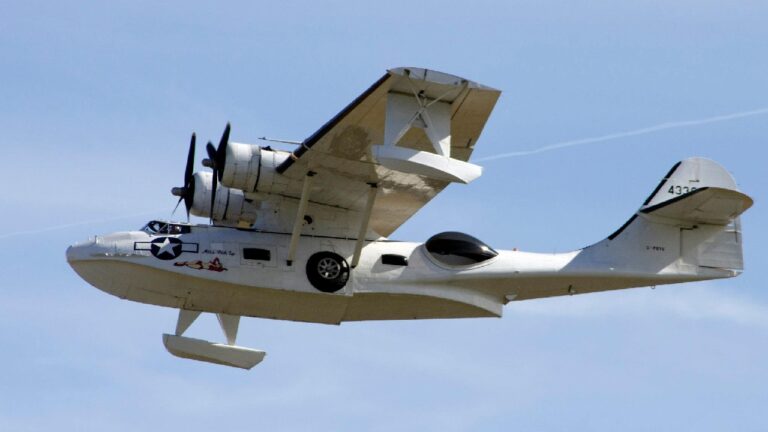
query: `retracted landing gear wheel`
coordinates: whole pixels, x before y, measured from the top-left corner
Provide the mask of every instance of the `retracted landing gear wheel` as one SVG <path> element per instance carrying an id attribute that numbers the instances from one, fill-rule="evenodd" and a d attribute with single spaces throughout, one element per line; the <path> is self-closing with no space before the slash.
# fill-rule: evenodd
<path id="1" fill-rule="evenodd" d="M 319 252 L 312 255 L 307 262 L 306 269 L 308 279 L 313 286 L 320 291 L 328 293 L 332 293 L 337 291 L 344 287 L 349 277 L 349 267 L 347 262 L 340 255 L 330 252 Z"/>

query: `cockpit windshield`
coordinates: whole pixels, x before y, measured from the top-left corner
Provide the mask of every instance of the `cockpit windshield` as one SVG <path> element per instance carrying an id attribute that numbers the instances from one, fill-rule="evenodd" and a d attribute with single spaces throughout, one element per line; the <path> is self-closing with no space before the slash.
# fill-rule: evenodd
<path id="1" fill-rule="evenodd" d="M 154 221 L 147 223 L 141 230 L 150 234 L 170 234 L 172 235 L 189 233 L 191 230 L 190 226 L 186 225 L 177 224 L 160 221 Z"/>

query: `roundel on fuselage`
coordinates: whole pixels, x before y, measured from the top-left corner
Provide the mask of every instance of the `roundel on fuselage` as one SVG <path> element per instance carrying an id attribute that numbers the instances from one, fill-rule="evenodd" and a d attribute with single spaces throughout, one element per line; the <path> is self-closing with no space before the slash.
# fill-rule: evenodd
<path id="1" fill-rule="evenodd" d="M 150 244 L 151 248 L 150 248 L 152 255 L 161 260 L 171 260 L 177 258 L 182 252 L 182 241 L 174 237 L 157 237 Z"/>

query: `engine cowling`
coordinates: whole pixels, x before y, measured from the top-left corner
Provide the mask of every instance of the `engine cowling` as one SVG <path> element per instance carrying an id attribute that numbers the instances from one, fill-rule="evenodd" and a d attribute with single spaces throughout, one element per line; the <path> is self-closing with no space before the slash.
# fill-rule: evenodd
<path id="1" fill-rule="evenodd" d="M 255 190 L 260 175 L 261 167 L 261 149 L 258 145 L 253 145 L 237 143 L 229 143 L 226 148 L 225 162 L 221 179 L 222 184 L 228 187 L 239 189 L 250 192 Z"/>
<path id="2" fill-rule="evenodd" d="M 243 190 L 247 193 L 259 192 L 266 193 L 272 192 L 275 184 L 276 173 L 275 168 L 289 156 L 284 152 L 277 152 L 254 145 L 231 142 L 226 146 L 226 155 L 224 161 L 221 179 L 221 183 L 226 187 Z"/>
<path id="3" fill-rule="evenodd" d="M 243 191 L 219 185 L 217 189 L 212 218 L 216 222 L 227 225 L 252 225 L 256 220 L 256 208 L 249 202 L 245 198 Z M 196 172 L 193 177 L 195 185 L 193 202 L 189 213 L 201 217 L 211 217 L 212 173 L 208 172 Z"/>

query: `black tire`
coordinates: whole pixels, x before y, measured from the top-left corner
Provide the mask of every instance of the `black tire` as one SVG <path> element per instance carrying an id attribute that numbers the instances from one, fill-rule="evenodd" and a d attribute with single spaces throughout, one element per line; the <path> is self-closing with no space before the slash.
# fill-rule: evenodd
<path id="1" fill-rule="evenodd" d="M 349 268 L 348 264 L 344 258 L 332 252 L 319 252 L 312 255 L 307 262 L 306 269 L 308 279 L 313 286 L 320 291 L 328 293 L 333 293 L 344 287 L 349 277 Z"/>

